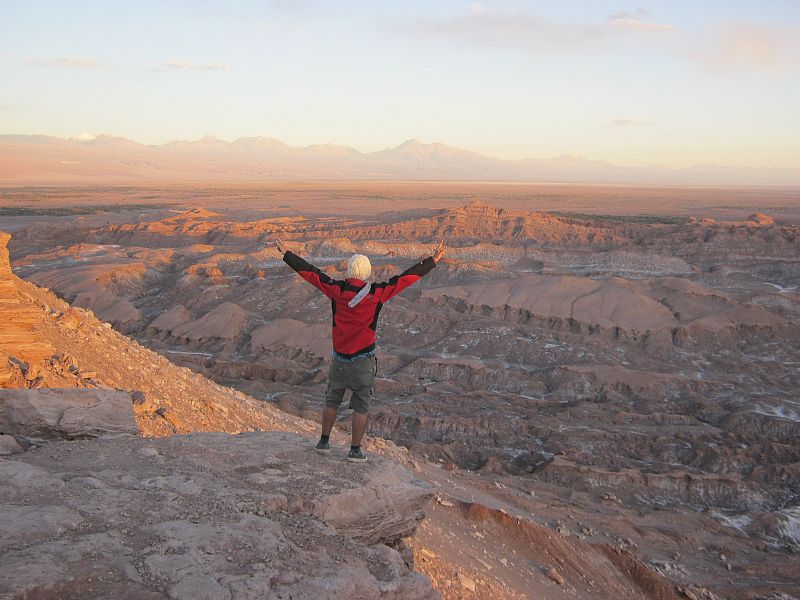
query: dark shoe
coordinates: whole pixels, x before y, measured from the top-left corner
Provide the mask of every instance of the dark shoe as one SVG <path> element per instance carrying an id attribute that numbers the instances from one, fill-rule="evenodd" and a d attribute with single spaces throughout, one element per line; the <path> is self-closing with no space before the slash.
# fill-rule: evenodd
<path id="1" fill-rule="evenodd" d="M 355 451 L 352 447 L 347 457 L 347 461 L 352 462 L 367 462 L 367 457 L 363 451 L 359 448 Z"/>
<path id="2" fill-rule="evenodd" d="M 320 440 L 315 446 L 315 450 L 320 453 L 328 453 L 330 450 L 330 445 L 328 441 L 324 441 Z"/>

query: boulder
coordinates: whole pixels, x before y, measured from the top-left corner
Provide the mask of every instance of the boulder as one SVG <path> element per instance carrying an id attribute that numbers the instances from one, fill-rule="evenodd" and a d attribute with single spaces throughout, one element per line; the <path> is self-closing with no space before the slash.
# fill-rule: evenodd
<path id="1" fill-rule="evenodd" d="M 338 530 L 357 540 L 370 544 L 380 543 L 387 540 L 396 540 L 411 535 L 424 515 L 422 511 L 431 493 L 430 486 L 418 480 L 411 479 L 405 469 L 379 469 L 371 475 L 368 487 L 343 488 L 337 493 L 320 497 L 314 501 L 312 511 L 317 516 Z M 394 510 L 375 510 L 380 507 L 398 507 Z"/>
<path id="2" fill-rule="evenodd" d="M 430 599 L 438 597 L 427 578 L 408 569 L 395 545 L 414 530 L 430 490 L 399 465 L 373 455 L 368 463 L 356 465 L 345 461 L 346 447 L 335 447 L 328 457 L 317 454 L 310 439 L 283 432 L 252 432 L 235 435 L 204 432 L 153 439 L 135 436 L 54 442 L 0 462 L 0 597 L 90 597 L 164 599 L 292 598 L 296 600 L 330 598 Z"/>
<path id="3" fill-rule="evenodd" d="M 157 403 L 153 397 L 141 391 L 137 390 L 130 393 L 133 403 L 135 413 L 146 413 L 155 412 L 159 408 Z"/>
<path id="4" fill-rule="evenodd" d="M 134 415 L 131 396 L 125 392 L 101 389 L 66 388 L 62 389 L 0 389 L 0 432 L 14 437 L 24 443 L 36 443 L 49 440 L 85 438 L 95 438 L 121 434 L 137 434 L 138 430 Z"/>
<path id="5" fill-rule="evenodd" d="M 0 455 L 6 455 L 15 454 L 23 451 L 24 450 L 15 439 L 13 436 L 2 434 L 0 434 Z"/>

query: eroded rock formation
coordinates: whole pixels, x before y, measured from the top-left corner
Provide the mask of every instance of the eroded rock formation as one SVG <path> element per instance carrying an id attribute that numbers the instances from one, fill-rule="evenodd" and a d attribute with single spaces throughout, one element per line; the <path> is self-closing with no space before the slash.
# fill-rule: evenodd
<path id="1" fill-rule="evenodd" d="M 35 380 L 33 366 L 45 359 L 53 355 L 53 347 L 38 334 L 37 327 L 43 320 L 42 311 L 31 305 L 30 300 L 19 290 L 11 270 L 7 245 L 10 239 L 9 235 L 0 230 L 0 322 L 2 326 L 0 330 L 0 387 L 14 378 L 12 367 L 16 366 L 30 380 Z"/>
<path id="2" fill-rule="evenodd" d="M 622 537 L 671 574 L 685 581 L 713 580 L 715 591 L 729 598 L 763 593 L 751 583 L 759 578 L 785 582 L 782 591 L 792 592 L 790 541 L 800 489 L 797 403 L 800 321 L 800 238 L 797 226 L 743 213 L 738 220 L 568 215 L 501 209 L 478 202 L 453 209 L 408 211 L 374 218 L 285 216 L 191 211 L 69 231 L 37 228 L 21 232 L 14 249 L 18 272 L 73 299 L 73 291 L 97 285 L 136 307 L 140 320 L 114 324 L 176 362 L 297 415 L 317 418 L 329 357 L 330 302 L 288 270 L 270 243 L 277 236 L 332 276 L 341 277 L 348 254 L 359 251 L 372 256 L 376 278 L 387 279 L 433 249 L 439 235 L 448 238 L 448 255 L 427 278 L 383 307 L 379 332 L 379 374 L 369 431 L 410 447 L 410 455 L 442 466 L 469 501 L 479 481 L 487 484 L 483 492 L 558 530 L 568 514 L 578 513 L 597 543 Z M 217 420 L 229 432 L 244 415 L 231 403 L 200 401 L 196 410 L 150 386 L 141 405 L 140 422 L 161 433 L 212 427 Z M 169 367 L 151 355 L 132 355 L 151 378 Z M 98 277 L 109 263 L 126 268 L 124 278 Z M 129 371 L 107 363 L 108 371 L 148 386 Z M 170 370 L 188 390 L 193 384 L 188 372 Z"/>

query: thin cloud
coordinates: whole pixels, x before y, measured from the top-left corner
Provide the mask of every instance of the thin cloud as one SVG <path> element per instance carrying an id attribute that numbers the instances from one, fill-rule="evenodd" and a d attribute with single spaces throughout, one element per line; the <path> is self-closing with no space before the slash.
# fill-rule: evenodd
<path id="1" fill-rule="evenodd" d="M 787 27 L 740 23 L 726 26 L 716 31 L 710 44 L 694 52 L 693 57 L 702 64 L 709 67 L 726 70 L 752 69 L 776 72 L 785 71 L 795 67 L 800 63 L 800 51 L 799 30 Z"/>
<path id="2" fill-rule="evenodd" d="M 105 66 L 92 59 L 80 58 L 72 56 L 65 56 L 46 59 L 27 59 L 25 63 L 32 66 L 71 69 L 86 70 L 92 70 L 104 68 Z"/>
<path id="3" fill-rule="evenodd" d="M 648 9 L 642 8 L 638 8 L 628 11 L 619 11 L 608 16 L 608 20 L 620 20 L 633 19 L 637 20 L 648 19 L 651 17 L 651 13 Z"/>
<path id="4" fill-rule="evenodd" d="M 187 71 L 222 71 L 231 70 L 231 65 L 224 63 L 194 63 L 193 61 L 181 60 L 170 60 L 162 66 L 148 69 L 147 70 L 151 72 Z"/>
<path id="5" fill-rule="evenodd" d="M 620 11 L 609 15 L 607 20 L 614 26 L 632 31 L 645 32 L 659 32 L 669 31 L 673 29 L 671 25 L 652 21 L 650 11 L 643 8 L 638 8 L 631 11 Z"/>
<path id="6" fill-rule="evenodd" d="M 179 60 L 172 60 L 166 63 L 167 69 L 184 71 L 191 70 L 199 70 L 203 71 L 214 70 L 230 70 L 230 65 L 223 63 L 214 63 L 196 64 L 191 61 Z"/>
<path id="7" fill-rule="evenodd" d="M 528 50 L 543 48 L 555 48 L 568 51 L 587 49 L 616 42 L 632 36 L 632 32 L 647 33 L 668 31 L 671 26 L 646 20 L 650 14 L 641 9 L 631 12 L 615 13 L 602 22 L 571 23 L 552 20 L 540 15 L 516 9 L 510 10 L 496 10 L 474 2 L 465 13 L 444 19 L 417 19 L 394 26 L 393 30 L 404 34 L 433 39 L 446 39 L 463 42 L 473 46 L 489 46 Z"/>
<path id="8" fill-rule="evenodd" d="M 473 4 L 468 13 L 447 19 L 434 20 L 428 19 L 416 19 L 410 22 L 398 25 L 394 29 L 399 32 L 425 38 L 454 40 L 474 45 L 527 49 L 545 46 L 572 48 L 592 45 L 602 39 L 602 33 L 599 29 L 574 27 L 557 23 L 540 16 L 526 13 L 516 10 L 499 12 L 486 9 L 481 5 Z"/>
<path id="9" fill-rule="evenodd" d="M 617 127 L 630 127 L 632 128 L 650 126 L 655 124 L 654 122 L 648 121 L 631 118 L 623 117 L 612 119 L 611 124 Z"/>
<path id="10" fill-rule="evenodd" d="M 475 1 L 459 14 L 439 19 L 419 18 L 390 26 L 393 32 L 424 39 L 456 43 L 472 48 L 490 48 L 514 50 L 527 53 L 547 51 L 566 53 L 583 53 L 630 44 L 645 45 L 660 53 L 716 71 L 731 71 L 760 70 L 765 72 L 780 73 L 800 68 L 800 28 L 796 27 L 749 23 L 730 25 L 697 33 L 682 31 L 669 24 L 654 20 L 651 12 L 643 8 L 614 12 L 601 21 L 584 22 L 556 20 L 519 9 L 499 10 Z"/>

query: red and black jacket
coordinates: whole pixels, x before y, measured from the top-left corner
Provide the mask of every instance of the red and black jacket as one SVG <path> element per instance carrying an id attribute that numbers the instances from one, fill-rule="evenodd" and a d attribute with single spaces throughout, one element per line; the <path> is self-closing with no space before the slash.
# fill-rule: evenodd
<path id="1" fill-rule="evenodd" d="M 373 351 L 375 347 L 375 336 L 379 315 L 384 303 L 417 281 L 437 265 L 431 256 L 425 259 L 384 283 L 372 283 L 368 294 L 352 309 L 347 303 L 364 287 L 365 282 L 358 279 L 335 280 L 292 252 L 287 251 L 282 259 L 304 279 L 319 289 L 330 299 L 333 313 L 333 347 L 336 353 L 345 358 L 351 358 Z"/>

